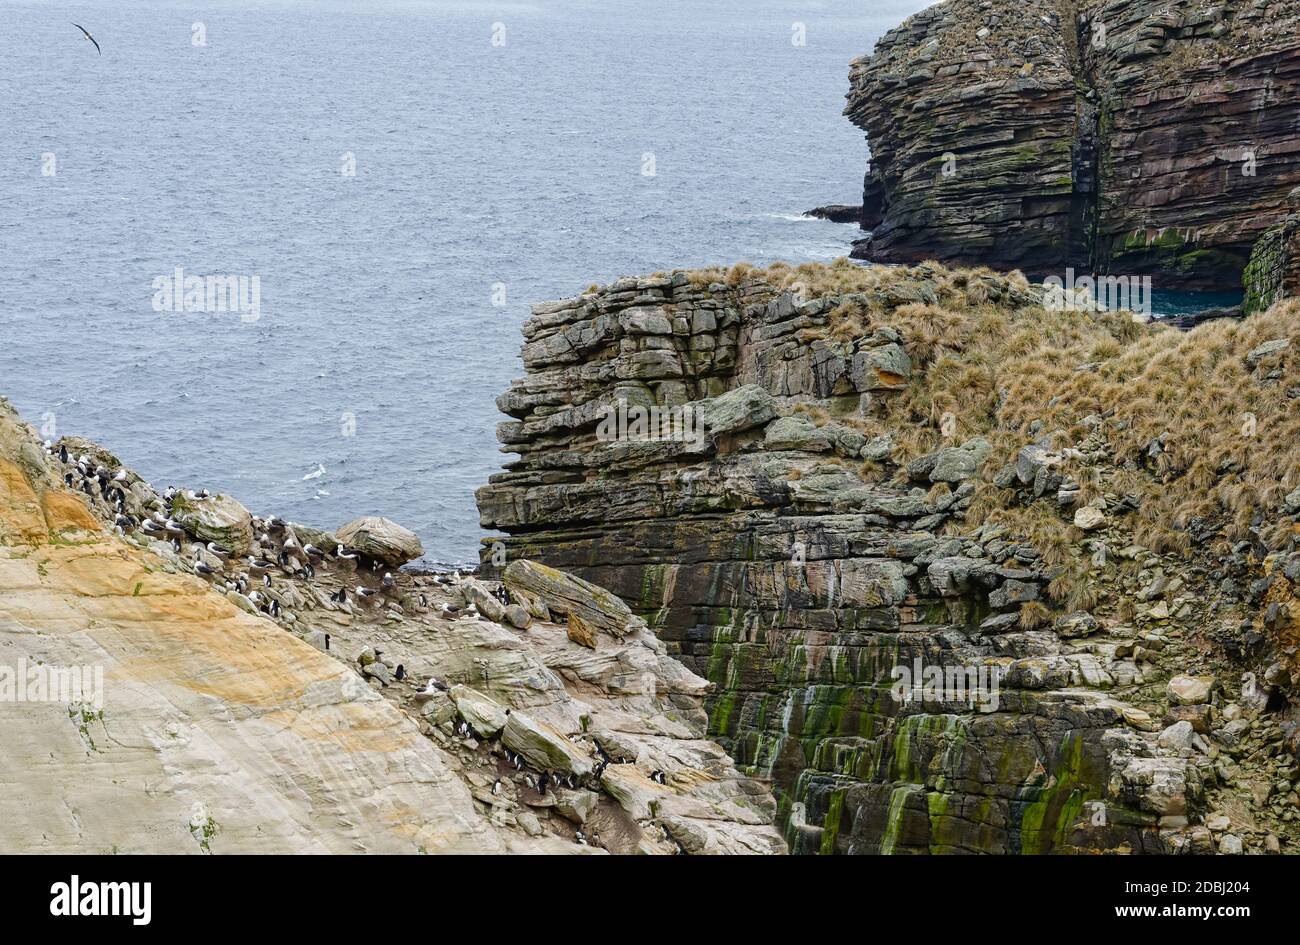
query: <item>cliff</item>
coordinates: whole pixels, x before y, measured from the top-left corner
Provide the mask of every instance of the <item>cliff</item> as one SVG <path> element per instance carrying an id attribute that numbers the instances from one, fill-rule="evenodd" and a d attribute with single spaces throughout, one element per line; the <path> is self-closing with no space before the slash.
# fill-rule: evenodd
<path id="1" fill-rule="evenodd" d="M 1300 153 L 1295 134 L 1300 86 L 1300 1 L 1272 0 L 1210 5 L 1189 0 L 1059 0 L 1031 5 L 985 0 L 949 0 L 917 14 L 881 39 L 872 53 L 852 63 L 846 115 L 867 134 L 873 157 L 864 188 L 864 228 L 873 232 L 855 248 L 854 256 L 892 263 L 939 259 L 1047 274 L 1067 269 L 1125 275 L 1150 274 L 1173 288 L 1236 289 L 1254 243 L 1286 214 L 1286 194 L 1300 183 Z"/>
<path id="2" fill-rule="evenodd" d="M 708 685 L 666 656 L 663 644 L 604 595 L 561 574 L 519 566 L 531 612 L 501 603 L 511 592 L 467 578 L 398 572 L 386 583 L 385 569 L 406 559 L 401 529 L 377 519 L 341 533 L 358 549 L 338 554 L 337 535 L 253 515 L 229 497 L 159 493 L 106 450 L 72 437 L 45 448 L 0 399 L 0 757 L 6 758 L 0 802 L 0 849 L 7 853 L 344 853 L 785 852 L 770 823 L 774 802 L 763 786 L 738 774 L 720 747 L 705 737 L 701 698 Z M 605 621 L 581 644 L 560 624 L 566 609 Z M 87 668 L 83 689 L 50 679 Z"/>
<path id="3" fill-rule="evenodd" d="M 1265 233 L 1255 245 L 1243 277 L 1245 292 L 1243 311 L 1247 314 L 1265 310 L 1283 299 L 1300 297 L 1300 186 L 1290 193 L 1289 203 L 1293 212 Z"/>
<path id="4" fill-rule="evenodd" d="M 524 328 L 524 376 L 499 398 L 503 451 L 518 455 L 478 493 L 483 525 L 509 534 L 485 545 L 485 569 L 519 557 L 549 562 L 618 592 L 689 668 L 712 681 L 709 729 L 746 773 L 771 782 L 791 851 L 837 853 L 1296 851 L 1297 604 L 1300 461 L 1293 448 L 1300 369 L 1291 338 L 1297 306 L 1289 302 L 1241 323 L 1215 322 L 1185 334 L 1115 313 L 1050 309 L 1025 279 L 937 266 L 861 268 L 837 265 L 678 272 L 624 280 L 536 309 Z"/>

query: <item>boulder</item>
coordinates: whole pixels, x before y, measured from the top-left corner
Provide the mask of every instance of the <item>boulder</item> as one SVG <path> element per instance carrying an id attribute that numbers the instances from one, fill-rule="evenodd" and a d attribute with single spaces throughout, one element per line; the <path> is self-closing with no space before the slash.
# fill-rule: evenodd
<path id="1" fill-rule="evenodd" d="M 1193 747 L 1193 741 L 1194 731 L 1191 723 L 1187 721 L 1178 721 L 1162 731 L 1158 737 L 1158 744 L 1163 748 L 1176 751 L 1189 750 Z"/>
<path id="2" fill-rule="evenodd" d="M 505 585 L 513 594 L 517 589 L 540 599 L 552 614 L 576 615 L 587 625 L 616 637 L 622 637 L 645 628 L 644 621 L 632 613 L 630 609 L 617 595 L 596 585 L 553 568 L 528 560 L 516 560 L 508 566 L 503 577 Z"/>
<path id="3" fill-rule="evenodd" d="M 357 519 L 341 527 L 336 533 L 339 541 L 351 549 L 394 568 L 420 557 L 424 552 L 420 539 L 411 531 L 386 518 L 370 516 Z"/>
<path id="4" fill-rule="evenodd" d="M 703 423 L 705 430 L 710 434 L 736 433 L 766 424 L 777 416 L 777 409 L 771 394 L 764 388 L 758 385 L 745 385 L 716 397 L 693 403 L 696 418 Z"/>
<path id="5" fill-rule="evenodd" d="M 590 816 L 596 811 L 599 803 L 599 797 L 595 792 L 587 790 L 572 790 L 561 788 L 555 790 L 556 802 L 555 810 L 569 820 L 577 824 L 585 823 Z"/>
<path id="6" fill-rule="evenodd" d="M 487 696 L 464 685 L 457 685 L 452 687 L 449 694 L 459 713 L 479 738 L 491 738 L 500 733 L 507 723 L 509 714 L 506 708 Z"/>
<path id="7" fill-rule="evenodd" d="M 1261 362 L 1271 356 L 1286 350 L 1290 345 L 1290 338 L 1280 338 L 1267 341 L 1253 349 L 1247 354 L 1246 361 L 1248 366 L 1252 369 L 1256 368 Z"/>
<path id="8" fill-rule="evenodd" d="M 863 392 L 882 390 L 899 390 L 905 387 L 911 375 L 911 362 L 902 345 L 892 343 L 857 352 L 853 357 L 850 372 L 850 378 L 856 390 Z"/>
<path id="9" fill-rule="evenodd" d="M 1019 604 L 1039 600 L 1039 585 L 1009 578 L 1004 584 L 992 593 L 989 597 L 990 606 L 996 609 L 1001 609 Z"/>
<path id="10" fill-rule="evenodd" d="M 1121 709 L 1121 713 L 1126 723 L 1132 727 L 1141 731 L 1154 731 L 1157 727 L 1153 718 L 1146 712 L 1138 708 L 1126 705 Z"/>
<path id="11" fill-rule="evenodd" d="M 1085 531 L 1092 531 L 1104 525 L 1106 520 L 1103 511 L 1093 506 L 1085 506 L 1076 510 L 1073 520 L 1074 526 Z"/>
<path id="12" fill-rule="evenodd" d="M 935 462 L 929 473 L 930 482 L 958 483 L 976 476 L 980 467 L 991 452 L 991 447 L 987 440 L 980 438 L 975 438 L 955 447 L 941 449 L 935 455 Z"/>
<path id="13" fill-rule="evenodd" d="M 172 507 L 172 517 L 188 532 L 204 542 L 213 542 L 229 549 L 237 555 L 247 554 L 252 547 L 254 536 L 251 513 L 241 504 L 232 498 L 222 495 L 191 499 L 182 494 L 174 496 Z"/>
<path id="14" fill-rule="evenodd" d="M 1217 682 L 1213 677 L 1205 676 L 1193 676 L 1184 674 L 1173 677 L 1167 685 L 1167 694 L 1172 704 L 1177 705 L 1195 705 L 1209 702 L 1213 691 L 1218 686 Z"/>
<path id="15" fill-rule="evenodd" d="M 859 456 L 866 460 L 874 462 L 883 462 L 889 459 L 894 449 L 893 437 L 887 434 L 875 437 L 865 443 L 859 452 Z"/>
<path id="16" fill-rule="evenodd" d="M 1210 734 L 1212 727 L 1212 709 L 1210 705 L 1204 703 L 1195 705 L 1173 705 L 1165 718 L 1166 725 L 1170 725 L 1184 721 L 1191 725 L 1193 730 L 1200 734 Z"/>
<path id="17" fill-rule="evenodd" d="M 1045 470 L 1050 470 L 1060 465 L 1063 460 L 1062 455 L 1049 449 L 1041 444 L 1031 444 L 1021 449 L 1014 466 L 1016 476 L 1022 484 L 1029 485 L 1034 483 L 1040 471 Z"/>
<path id="18" fill-rule="evenodd" d="M 830 439 L 817 428 L 809 418 L 798 415 L 778 418 L 768 426 L 765 433 L 764 444 L 765 448 L 771 450 L 798 450 L 810 452 L 824 452 L 833 448 Z"/>
<path id="19" fill-rule="evenodd" d="M 505 620 L 506 606 L 494 596 L 490 589 L 482 582 L 473 578 L 462 580 L 460 588 L 466 602 L 473 605 L 483 617 L 497 623 L 501 623 Z"/>
<path id="20" fill-rule="evenodd" d="M 659 804 L 667 792 L 665 788 L 651 780 L 633 764 L 609 765 L 602 774 L 601 783 L 606 792 L 616 800 L 633 819 L 640 821 L 650 819 L 656 815 Z"/>
<path id="21" fill-rule="evenodd" d="M 1058 637 L 1065 639 L 1070 639 L 1087 636 L 1097 631 L 1099 626 L 1096 618 L 1086 611 L 1077 611 L 1059 618 L 1055 621 L 1054 629 Z"/>
<path id="22" fill-rule="evenodd" d="M 521 755 L 535 770 L 556 771 L 581 777 L 589 775 L 593 769 L 593 761 L 580 751 L 562 734 L 550 726 L 522 712 L 512 711 L 501 730 L 502 741 L 507 747 Z"/>
<path id="23" fill-rule="evenodd" d="M 533 620 L 533 616 L 527 608 L 519 604 L 511 604 L 506 607 L 504 615 L 504 621 L 508 624 L 518 629 L 523 630 L 528 629 L 531 625 Z"/>

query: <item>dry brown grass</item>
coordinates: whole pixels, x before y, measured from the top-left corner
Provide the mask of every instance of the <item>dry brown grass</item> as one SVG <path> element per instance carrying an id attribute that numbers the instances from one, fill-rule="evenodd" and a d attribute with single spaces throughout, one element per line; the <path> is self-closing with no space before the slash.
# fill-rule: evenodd
<path id="1" fill-rule="evenodd" d="M 914 367 L 907 389 L 887 399 L 883 415 L 868 419 L 834 417 L 872 437 L 889 431 L 895 439 L 894 460 L 901 463 L 945 445 L 983 435 L 994 447 L 969 519 L 1009 520 L 1020 515 L 988 480 L 1027 443 L 1048 434 L 1056 446 L 1073 446 L 1089 436 L 1085 417 L 1103 416 L 1100 435 L 1112 454 L 1103 464 L 1068 463 L 1061 471 L 1079 481 L 1084 504 L 1105 492 L 1137 495 L 1143 504 L 1133 523 L 1136 541 L 1156 551 L 1186 552 L 1192 544 L 1186 530 L 1194 518 L 1223 523 L 1227 541 L 1240 540 L 1254 527 L 1275 543 L 1292 537 L 1276 515 L 1284 496 L 1300 484 L 1300 403 L 1286 393 L 1300 390 L 1300 343 L 1254 370 L 1246 365 L 1246 354 L 1266 341 L 1289 336 L 1300 321 L 1300 301 L 1291 300 L 1242 322 L 1214 321 L 1189 333 L 1137 323 L 1128 314 L 1051 311 L 1032 301 L 1022 274 L 999 275 L 985 269 L 950 270 L 934 262 L 910 267 L 863 266 L 841 259 L 832 264 L 774 265 L 762 271 L 747 264 L 701 271 L 691 279 L 795 291 L 803 297 L 854 294 L 866 297 L 840 301 L 826 317 L 823 336 L 847 345 L 885 326 L 899 331 Z M 1049 563 L 1060 563 L 1077 537 L 1051 502 L 1043 502 L 1048 511 L 1022 523 Z M 937 302 L 890 305 L 875 301 L 883 289 L 922 282 L 934 291 Z M 830 417 L 819 405 L 795 408 L 821 425 Z M 1163 435 L 1163 451 L 1149 459 L 1147 445 Z M 870 464 L 863 472 L 875 479 L 880 470 Z"/>

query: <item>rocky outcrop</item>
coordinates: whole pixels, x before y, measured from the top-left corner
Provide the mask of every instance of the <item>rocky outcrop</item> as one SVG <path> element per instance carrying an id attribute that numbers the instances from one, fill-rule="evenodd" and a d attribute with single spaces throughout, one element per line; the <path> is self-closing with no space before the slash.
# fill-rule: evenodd
<path id="1" fill-rule="evenodd" d="M 1244 275 L 1245 298 L 1243 309 L 1247 314 L 1264 311 L 1285 298 L 1300 297 L 1300 187 L 1290 194 L 1290 205 L 1293 212 L 1270 230 L 1256 243 Z"/>
<path id="2" fill-rule="evenodd" d="M 537 619 L 525 629 L 488 619 L 472 605 L 477 587 L 507 598 L 501 616 L 519 606 L 502 587 L 453 576 L 399 572 L 383 583 L 382 566 L 415 553 L 394 526 L 342 529 L 359 544 L 336 557 L 325 532 L 250 515 L 231 499 L 159 494 L 109 452 L 80 439 L 43 446 L 0 399 L 0 750 L 7 789 L 0 793 L 0 852 L 161 853 L 784 853 L 786 845 L 771 824 L 775 802 L 762 784 L 738 773 L 722 748 L 705 736 L 704 680 L 690 674 L 624 605 L 580 581 L 545 570 L 575 612 L 604 615 L 622 634 L 601 633 L 594 650 L 571 642 L 564 626 Z M 234 544 L 232 526 L 249 527 L 249 559 L 215 554 L 205 544 L 219 536 Z M 630 796 L 626 784 L 653 785 Z"/>
<path id="3" fill-rule="evenodd" d="M 852 63 L 846 115 L 868 135 L 873 160 L 866 177 L 863 227 L 873 233 L 854 250 L 861 258 L 899 262 L 936 259 L 1060 274 L 1067 268 L 1118 275 L 1150 274 L 1173 287 L 1236 289 L 1254 243 L 1286 214 L 1286 194 L 1300 182 L 1300 155 L 1294 132 L 1300 77 L 1300 2 L 1286 0 L 1207 5 L 1189 0 L 1059 0 L 1045 5 L 986 0 L 950 0 L 917 14 L 879 40 L 873 53 Z"/>
<path id="4" fill-rule="evenodd" d="M 1186 399 L 1178 362 L 1203 363 L 1202 344 L 1230 353 L 1229 395 L 1252 398 L 1260 418 L 1286 416 L 1286 347 L 1246 358 L 1291 316 L 1207 326 L 1189 335 L 1141 326 L 1126 315 L 1049 311 L 1024 279 L 924 265 L 908 270 L 839 265 L 665 274 L 616 282 L 575 299 L 538 306 L 524 329 L 524 376 L 500 397 L 504 451 L 519 454 L 477 494 L 483 525 L 509 534 L 483 546 L 487 574 L 519 559 L 545 562 L 619 593 L 689 669 L 710 680 L 709 729 L 748 774 L 771 781 L 791 851 L 837 853 L 1064 852 L 1212 852 L 1225 832 L 1206 828 L 1206 816 L 1222 809 L 1247 849 L 1295 848 L 1295 744 L 1282 671 L 1269 708 L 1249 701 L 1241 670 L 1261 673 L 1287 638 L 1251 630 L 1255 607 L 1247 592 L 1263 530 L 1224 512 L 1241 494 L 1204 487 L 1194 533 L 1224 556 L 1209 564 L 1182 555 L 1176 516 L 1187 526 L 1188 480 L 1203 483 L 1199 447 L 1212 439 L 1189 419 L 1233 410 Z M 1240 460 L 1237 476 L 1300 476 L 1273 441 Z M 1219 684 L 1198 703 L 1170 697 L 1165 683 L 1179 673 L 1214 676 Z M 1158 387 L 1192 412 L 1155 410 L 1141 400 Z M 1274 488 L 1258 516 L 1289 516 Z M 1205 463 L 1223 463 L 1236 444 L 1207 449 Z M 1231 797 L 1249 786 L 1261 794 L 1250 810 Z M 1282 551 L 1295 542 L 1280 524 L 1268 537 Z"/>
<path id="5" fill-rule="evenodd" d="M 385 518 L 372 516 L 354 520 L 339 528 L 336 534 L 339 540 L 363 554 L 394 568 L 418 558 L 424 553 L 422 543 L 414 533 L 400 525 Z"/>

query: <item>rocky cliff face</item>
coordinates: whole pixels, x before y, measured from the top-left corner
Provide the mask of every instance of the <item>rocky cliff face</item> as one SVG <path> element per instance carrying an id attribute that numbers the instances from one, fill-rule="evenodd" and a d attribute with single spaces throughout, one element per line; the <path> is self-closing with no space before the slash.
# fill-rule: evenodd
<path id="1" fill-rule="evenodd" d="M 771 825 L 773 800 L 762 785 L 738 774 L 723 750 L 704 736 L 703 681 L 666 656 L 664 645 L 608 595 L 550 570 L 519 565 L 517 596 L 470 578 L 399 573 L 386 583 L 385 567 L 412 557 L 401 528 L 371 519 L 349 532 L 364 551 L 336 555 L 336 535 L 251 515 L 231 497 L 159 494 L 105 450 L 68 438 L 46 450 L 0 399 L 0 746 L 6 789 L 0 793 L 0 850 L 6 852 L 267 853 L 565 853 L 780 853 L 786 846 Z M 102 686 L 49 685 L 50 674 L 85 667 L 101 673 Z M 579 644 L 557 619 L 583 614 L 591 631 Z"/>
<path id="2" fill-rule="evenodd" d="M 1262 606 L 1266 596 L 1288 594 L 1300 572 L 1293 539 L 1300 470 L 1289 442 L 1297 377 L 1287 307 L 1240 325 L 1211 325 L 1185 336 L 1110 313 L 1049 311 L 1025 280 L 924 265 L 911 270 L 836 266 L 673 273 L 623 281 L 537 309 L 524 329 L 524 377 L 500 398 L 502 450 L 519 455 L 478 494 L 483 524 L 509 534 L 484 546 L 487 569 L 519 557 L 546 561 L 618 592 L 691 669 L 713 682 L 709 728 L 746 772 L 771 781 L 792 852 L 856 853 L 1294 850 L 1296 722 L 1288 701 L 1299 671 L 1290 605 Z M 1192 371 L 1213 379 L 1188 398 L 1184 378 Z M 1236 427 L 1245 412 L 1256 418 L 1248 436 Z"/>
<path id="3" fill-rule="evenodd" d="M 1300 153 L 1295 132 L 1300 84 L 1300 4 L 1292 0 L 1258 0 L 1212 6 L 1188 0 L 1057 0 L 1041 5 L 986 0 L 948 0 L 914 16 L 880 40 L 873 53 L 852 63 L 846 115 L 868 134 L 873 160 L 865 182 L 863 227 L 874 232 L 855 249 L 855 256 L 882 261 L 952 260 L 1056 274 L 1067 268 L 1123 275 L 1153 274 L 1175 288 L 1236 288 L 1254 243 L 1285 214 L 1285 195 L 1300 182 Z"/>
<path id="4" fill-rule="evenodd" d="M 1290 206 L 1293 212 L 1265 233 L 1255 245 L 1243 278 L 1245 297 L 1243 309 L 1247 314 L 1266 310 L 1282 299 L 1300 297 L 1300 188 L 1296 188 L 1290 195 Z"/>

